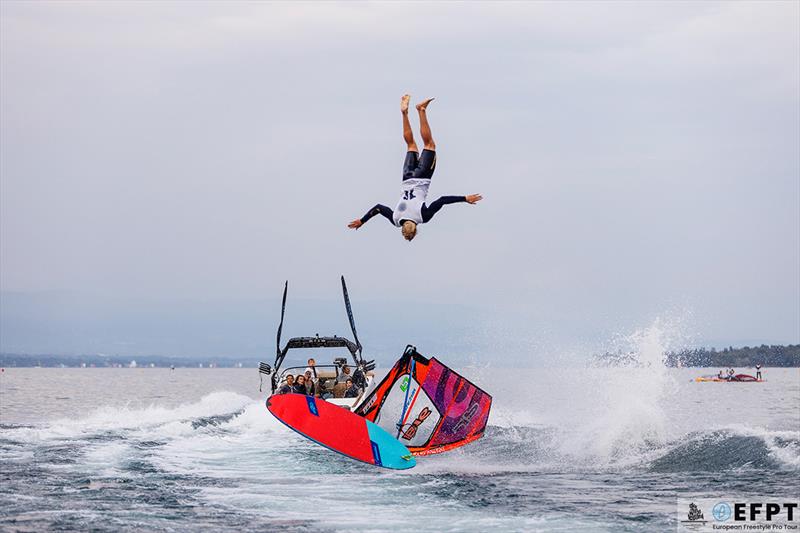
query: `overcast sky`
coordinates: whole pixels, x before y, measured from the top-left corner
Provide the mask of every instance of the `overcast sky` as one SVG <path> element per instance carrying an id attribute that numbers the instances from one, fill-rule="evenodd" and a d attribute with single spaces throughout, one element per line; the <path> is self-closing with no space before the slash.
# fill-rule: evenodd
<path id="1" fill-rule="evenodd" d="M 369 306 L 371 319 L 412 336 L 423 316 L 429 331 L 439 327 L 430 305 L 482 310 L 485 323 L 469 312 L 469 326 L 523 339 L 598 339 L 647 325 L 658 316 L 678 316 L 697 343 L 800 342 L 800 2 L 318 3 L 2 2 L 0 7 L 0 286 L 4 292 L 1 350 L 39 351 L 47 339 L 47 313 L 27 318 L 35 334 L 20 340 L 8 325 L 27 295 L 57 294 L 61 312 L 92 300 L 99 315 L 122 317 L 134 299 L 143 314 L 184 301 L 224 314 L 247 303 L 277 297 L 286 278 L 296 298 L 338 299 L 338 274 L 347 274 L 356 305 Z M 354 232 L 345 226 L 376 203 L 395 205 L 404 154 L 398 101 L 405 91 L 416 100 L 436 96 L 428 111 L 439 157 L 430 195 L 482 193 L 486 199 L 477 206 L 449 205 L 409 243 L 381 217 Z M 256 323 L 269 323 L 269 340 L 278 311 L 265 302 Z M 236 328 L 220 332 L 222 349 L 239 350 Z M 185 327 L 170 341 L 188 343 L 192 328 Z M 192 318 L 173 316 L 167 322 L 187 326 Z"/>

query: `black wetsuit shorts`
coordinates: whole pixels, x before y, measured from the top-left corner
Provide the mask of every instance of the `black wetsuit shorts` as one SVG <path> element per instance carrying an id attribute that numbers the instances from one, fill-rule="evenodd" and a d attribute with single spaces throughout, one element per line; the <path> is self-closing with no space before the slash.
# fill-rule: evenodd
<path id="1" fill-rule="evenodd" d="M 431 179 L 435 169 L 436 161 L 436 152 L 432 150 L 423 149 L 421 156 L 416 152 L 412 151 L 407 152 L 403 168 L 403 181 L 410 179 Z"/>

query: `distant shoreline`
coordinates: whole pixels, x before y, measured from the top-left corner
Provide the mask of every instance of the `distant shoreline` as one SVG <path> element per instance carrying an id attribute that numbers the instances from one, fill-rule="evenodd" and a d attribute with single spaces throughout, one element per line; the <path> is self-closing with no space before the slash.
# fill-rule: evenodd
<path id="1" fill-rule="evenodd" d="M 173 367 L 178 368 L 257 368 L 259 360 L 249 357 L 240 358 L 230 357 L 183 357 L 150 355 L 150 356 L 61 355 L 51 354 L 20 354 L 0 353 L 0 367 L 7 368 L 33 368 L 37 367 L 52 368 L 167 368 Z"/>
<path id="2" fill-rule="evenodd" d="M 76 355 L 0 353 L 0 367 L 7 368 L 61 367 L 68 368 L 168 368 L 172 366 L 176 368 L 257 368 L 259 359 L 251 357 L 220 356 L 216 357 L 185 357 L 150 355 L 142 356 L 110 355 Z M 664 354 L 665 365 L 669 367 L 726 368 L 753 368 L 757 363 L 765 367 L 800 367 L 800 344 L 795 345 L 763 345 L 756 347 L 730 347 L 720 350 L 713 348 L 688 349 Z M 611 365 L 636 365 L 636 353 L 607 353 L 594 357 L 596 363 Z"/>
<path id="3" fill-rule="evenodd" d="M 667 367 L 718 368 L 753 368 L 756 364 L 760 364 L 764 367 L 783 368 L 800 367 L 800 344 L 794 345 L 763 345 L 755 347 L 746 346 L 737 348 L 731 346 L 720 350 L 713 348 L 707 348 L 685 349 L 664 354 L 664 362 Z M 603 364 L 636 364 L 636 354 L 630 353 L 608 353 L 596 356 L 596 362 Z"/>

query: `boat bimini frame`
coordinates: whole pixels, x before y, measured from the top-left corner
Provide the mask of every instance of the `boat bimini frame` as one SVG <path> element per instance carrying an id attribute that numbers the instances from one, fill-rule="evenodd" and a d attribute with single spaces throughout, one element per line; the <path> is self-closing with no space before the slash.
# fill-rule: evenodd
<path id="1" fill-rule="evenodd" d="M 285 284 L 282 301 L 281 318 L 277 331 L 276 358 L 272 369 L 267 363 L 259 362 L 259 373 L 271 376 L 271 390 L 273 395 L 277 390 L 282 376 L 280 370 L 282 364 L 289 350 L 296 349 L 337 348 L 346 348 L 350 353 L 354 363 L 354 382 L 363 380 L 367 373 L 375 368 L 374 360 L 366 361 L 362 355 L 362 345 L 358 339 L 347 288 L 343 275 L 341 281 L 344 300 L 346 310 L 353 335 L 354 342 L 344 337 L 337 336 L 327 337 L 320 337 L 318 334 L 312 337 L 295 337 L 288 340 L 285 346 L 281 348 L 281 336 L 285 312 L 288 286 L 288 280 Z M 335 361 L 336 365 L 340 367 L 347 364 L 345 358 L 340 358 Z M 366 385 L 363 383 L 355 383 L 362 387 Z"/>

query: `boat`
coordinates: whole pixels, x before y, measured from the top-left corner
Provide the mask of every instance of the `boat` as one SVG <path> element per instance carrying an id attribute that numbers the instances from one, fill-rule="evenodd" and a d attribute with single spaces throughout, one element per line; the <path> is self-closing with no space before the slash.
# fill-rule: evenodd
<path id="1" fill-rule="evenodd" d="M 703 376 L 695 377 L 693 381 L 698 382 L 724 382 L 728 380 L 721 378 L 717 375 L 707 375 Z"/>
<path id="2" fill-rule="evenodd" d="M 763 382 L 763 379 L 758 379 L 752 375 L 744 374 L 736 374 L 728 381 L 733 382 Z"/>
<path id="3" fill-rule="evenodd" d="M 281 347 L 281 335 L 285 316 L 288 282 L 284 286 L 280 321 L 277 332 L 276 357 L 273 366 L 261 361 L 258 372 L 270 379 L 271 396 L 266 400 L 267 409 L 283 423 L 312 441 L 355 459 L 391 468 L 408 468 L 413 465 L 409 457 L 445 452 L 482 438 L 487 425 L 492 399 L 490 395 L 434 357 L 428 358 L 419 353 L 414 346 L 408 345 L 400 358 L 379 383 L 375 384 L 374 361 L 363 358 L 363 348 L 358 338 L 346 283 L 342 275 L 341 285 L 353 340 L 337 335 L 331 336 L 293 337 Z M 314 397 L 294 394 L 278 394 L 288 375 L 305 372 L 307 365 L 284 366 L 289 351 L 340 347 L 350 354 L 333 358 L 332 363 L 315 365 L 319 391 Z M 352 411 L 343 420 L 360 428 L 364 426 L 370 438 L 357 447 L 361 452 L 350 449 L 357 432 L 349 436 L 342 434 L 340 423 L 327 422 L 339 417 L 326 406 L 325 402 Z M 349 361 L 352 366 L 352 381 L 360 391 L 356 398 L 345 398 L 341 377 Z M 380 459 L 380 448 L 399 458 L 393 466 Z M 387 446 L 386 438 L 402 445 L 400 452 Z M 377 455 L 371 456 L 365 452 L 368 442 Z M 304 399 L 281 399 L 280 396 L 297 396 Z M 352 417 L 361 418 L 363 424 L 355 424 Z M 323 412 L 328 421 L 322 419 Z"/>
<path id="4" fill-rule="evenodd" d="M 764 382 L 765 380 L 757 378 L 751 375 L 745 374 L 736 374 L 729 377 L 721 377 L 718 375 L 708 375 L 696 377 L 693 381 L 698 382 L 722 382 L 726 383 L 745 382 Z"/>
<path id="5" fill-rule="evenodd" d="M 352 410 L 358 405 L 372 386 L 374 381 L 374 360 L 366 361 L 362 355 L 362 345 L 358 339 L 346 283 L 343 275 L 341 281 L 345 306 L 353 336 L 353 340 L 337 335 L 320 337 L 318 333 L 314 336 L 290 338 L 281 348 L 281 336 L 284 320 L 288 288 L 288 280 L 285 284 L 282 301 L 281 316 L 277 332 L 277 341 L 276 356 L 273 366 L 260 361 L 259 370 L 260 374 L 269 376 L 272 395 L 276 393 L 286 382 L 286 376 L 292 375 L 303 374 L 308 367 L 305 359 L 291 364 L 297 366 L 283 366 L 290 351 L 303 350 L 306 355 L 309 349 L 315 350 L 328 348 L 343 349 L 329 364 L 316 364 L 314 368 L 319 392 L 317 396 L 326 401 L 344 408 Z M 351 375 L 354 385 L 359 388 L 360 394 L 354 398 L 345 398 L 345 383 L 340 381 L 345 373 Z"/>

